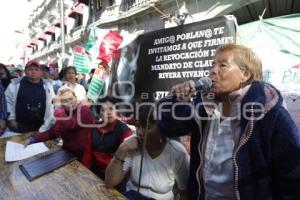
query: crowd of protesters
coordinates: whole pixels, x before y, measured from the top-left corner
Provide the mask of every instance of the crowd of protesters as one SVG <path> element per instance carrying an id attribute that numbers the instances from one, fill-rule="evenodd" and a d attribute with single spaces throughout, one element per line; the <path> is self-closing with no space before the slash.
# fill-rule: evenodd
<path id="1" fill-rule="evenodd" d="M 76 156 L 80 162 L 101 178 L 105 179 L 106 169 L 111 161 L 117 158 L 115 152 L 124 141 L 137 141 L 138 137 L 133 127 L 137 126 L 138 120 L 132 119 L 123 121 L 127 118 L 118 114 L 118 104 L 121 100 L 110 96 L 106 96 L 98 99 L 95 106 L 87 97 L 87 91 L 95 69 L 92 69 L 90 75 L 77 74 L 76 68 L 72 66 L 65 67 L 59 71 L 57 67 L 49 67 L 36 61 L 29 61 L 23 68 L 10 70 L 4 65 L 0 64 L 0 75 L 1 79 L 0 90 L 0 97 L 1 103 L 0 114 L 0 134 L 4 134 L 6 129 L 18 133 L 28 133 L 31 135 L 22 143 L 26 146 L 34 143 L 61 138 L 62 142 L 62 147 Z M 152 167 L 160 166 L 160 170 L 168 166 L 163 172 L 168 173 L 161 178 L 169 177 L 165 185 L 157 184 L 158 182 L 152 184 L 155 189 L 154 193 L 167 199 L 173 199 L 173 188 L 179 188 L 178 197 L 182 189 L 187 189 L 187 181 L 182 177 L 188 177 L 189 156 L 183 145 L 176 140 L 169 141 L 161 135 L 164 140 L 159 140 L 156 146 L 156 139 L 148 140 L 152 147 L 149 152 L 149 156 L 155 153 L 155 157 L 161 157 L 159 162 Z M 163 164 L 169 153 L 172 153 L 176 160 Z M 125 192 L 127 187 L 126 183 L 123 185 L 119 185 L 118 189 Z M 135 126 L 130 126 L 125 122 L 131 122 Z M 145 192 L 142 196 L 145 198 L 149 196 Z M 158 155 L 155 148 L 160 146 Z M 128 178 L 133 184 L 135 179 Z M 175 165 L 181 165 L 181 161 L 185 164 L 181 167 Z M 150 173 L 150 177 L 157 175 Z M 159 134 L 156 131 L 151 135 Z M 180 198 L 184 199 L 183 192 Z M 134 171 L 139 166 L 134 166 Z M 161 192 L 161 186 L 165 187 Z M 144 174 L 148 174 L 147 169 Z M 142 187 L 147 187 L 144 183 Z M 160 192 L 166 193 L 160 195 Z M 169 176 L 170 173 L 175 175 Z M 147 166 L 151 166 L 148 162 Z"/>
<path id="2" fill-rule="evenodd" d="M 24 72 L 19 68 L 10 72 L 5 65 L 0 64 L 0 137 L 7 129 L 19 133 L 32 133 L 24 142 L 25 146 L 38 142 L 61 138 L 63 143 L 62 147 L 76 156 L 80 162 L 103 180 L 108 187 L 114 187 L 130 199 L 155 199 L 159 200 L 188 199 L 300 199 L 300 133 L 284 106 L 280 92 L 271 85 L 262 81 L 262 65 L 260 59 L 248 48 L 228 43 L 217 48 L 210 76 L 213 85 L 205 90 L 197 91 L 194 82 L 190 80 L 172 86 L 172 95 L 157 102 L 136 107 L 134 117 L 128 120 L 118 112 L 121 100 L 111 96 L 101 96 L 95 103 L 88 99 L 87 92 L 94 70 L 88 75 L 78 74 L 75 67 L 71 66 L 60 69 L 40 64 L 36 61 L 29 61 L 24 67 Z M 183 134 L 191 136 L 182 138 Z"/>

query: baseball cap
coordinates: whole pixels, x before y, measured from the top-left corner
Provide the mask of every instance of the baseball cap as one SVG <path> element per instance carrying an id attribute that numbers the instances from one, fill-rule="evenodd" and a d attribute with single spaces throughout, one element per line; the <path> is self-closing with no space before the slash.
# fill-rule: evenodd
<path id="1" fill-rule="evenodd" d="M 29 60 L 25 66 L 25 69 L 30 66 L 33 66 L 40 67 L 40 65 L 38 61 L 34 60 L 30 60 L 30 62 Z"/>

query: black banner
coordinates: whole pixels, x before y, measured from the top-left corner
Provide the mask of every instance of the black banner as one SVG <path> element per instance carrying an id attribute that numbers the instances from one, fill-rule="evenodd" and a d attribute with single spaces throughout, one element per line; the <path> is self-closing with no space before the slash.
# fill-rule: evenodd
<path id="1" fill-rule="evenodd" d="M 212 65 L 212 61 L 216 47 L 222 44 L 235 42 L 235 25 L 233 16 L 223 16 L 207 20 L 171 28 L 147 33 L 138 37 L 129 44 L 121 49 L 121 54 L 113 61 L 111 71 L 111 79 L 109 89 L 109 93 L 118 96 L 131 102 L 134 98 L 135 101 L 153 101 L 161 98 L 165 96 L 173 85 L 180 82 L 191 79 L 196 80 L 205 76 L 209 76 L 210 69 Z"/>

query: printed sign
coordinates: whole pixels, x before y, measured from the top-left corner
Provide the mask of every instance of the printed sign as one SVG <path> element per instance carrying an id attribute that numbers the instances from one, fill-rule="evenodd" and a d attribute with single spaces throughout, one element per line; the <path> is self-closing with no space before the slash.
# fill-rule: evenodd
<path id="1" fill-rule="evenodd" d="M 205 76 L 208 76 L 212 65 L 212 57 L 214 56 L 216 47 L 222 44 L 235 42 L 235 29 L 234 18 L 231 16 L 216 18 L 171 28 L 148 33 L 141 35 L 129 44 L 121 49 L 121 54 L 119 58 L 114 60 L 112 67 L 112 71 L 111 84 L 109 88 L 111 93 L 116 93 L 123 99 L 127 97 L 129 102 L 133 96 L 135 101 L 152 101 L 165 97 L 173 84 L 191 79 L 195 80 Z"/>

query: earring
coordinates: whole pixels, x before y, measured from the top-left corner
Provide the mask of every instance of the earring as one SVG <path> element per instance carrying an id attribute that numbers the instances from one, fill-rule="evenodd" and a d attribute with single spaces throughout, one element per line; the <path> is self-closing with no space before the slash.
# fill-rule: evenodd
<path id="1" fill-rule="evenodd" d="M 163 142 L 161 137 L 159 141 L 161 145 Z"/>
<path id="2" fill-rule="evenodd" d="M 241 80 L 240 85 L 240 89 L 244 87 L 244 84 Z"/>

